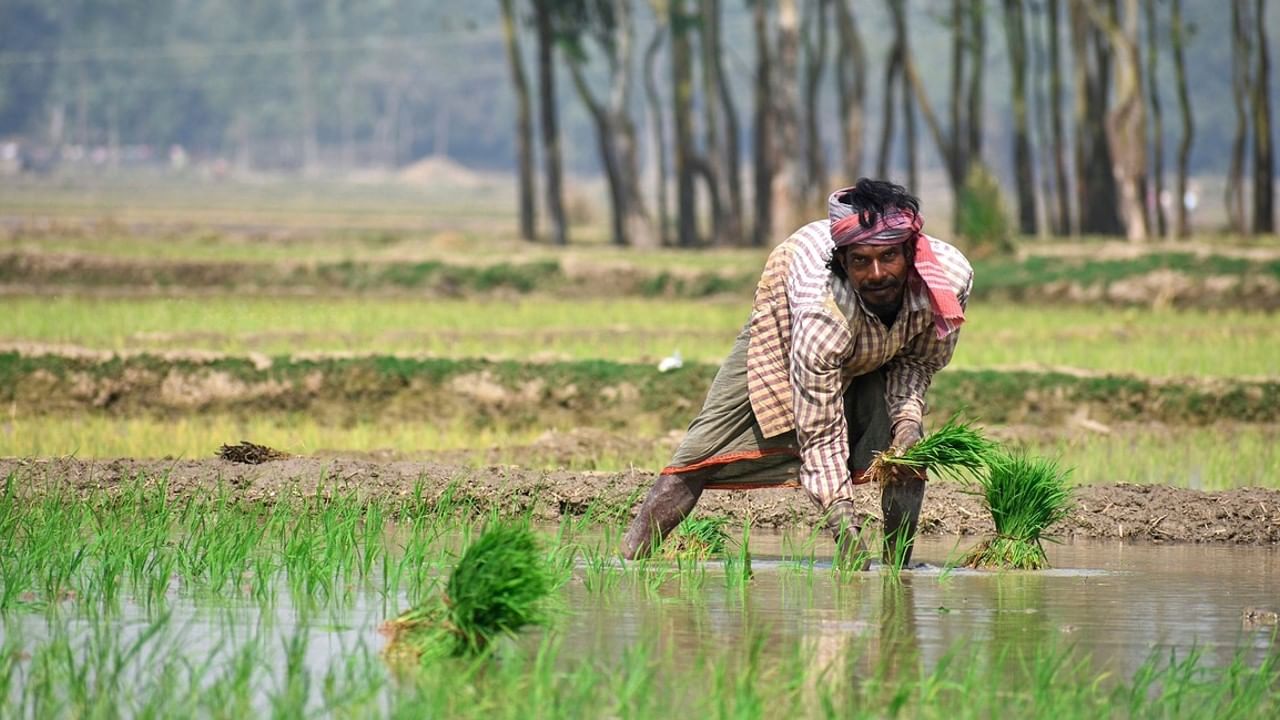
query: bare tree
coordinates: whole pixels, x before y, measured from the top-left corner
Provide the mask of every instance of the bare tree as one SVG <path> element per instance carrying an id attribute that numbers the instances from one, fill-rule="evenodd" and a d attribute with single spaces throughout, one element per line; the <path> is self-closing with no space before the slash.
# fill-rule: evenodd
<path id="1" fill-rule="evenodd" d="M 1269 47 L 1266 32 L 1266 0 L 1256 0 L 1255 19 L 1257 56 L 1256 75 L 1252 84 L 1252 103 L 1254 126 L 1254 233 L 1273 233 L 1275 228 L 1274 211 L 1274 153 L 1271 132 Z"/>
<path id="2" fill-rule="evenodd" d="M 669 169 L 667 159 L 667 146 L 664 117 L 656 77 L 659 54 L 666 35 L 666 16 L 656 11 L 655 26 L 645 52 L 644 69 L 647 120 L 652 133 L 652 154 L 656 161 L 654 175 L 656 200 L 658 215 L 658 235 L 662 245 L 670 245 L 670 215 L 668 199 L 668 185 Z"/>
<path id="3" fill-rule="evenodd" d="M 1028 56 L 1024 11 L 1022 0 L 1003 0 L 1005 31 L 1009 54 L 1011 78 L 1011 101 L 1014 122 L 1013 148 L 1020 233 L 1032 236 L 1036 231 L 1035 185 L 1030 142 L 1026 84 Z"/>
<path id="4" fill-rule="evenodd" d="M 1061 15 L 1060 0 L 1049 0 L 1047 12 L 1047 31 L 1049 40 L 1050 72 L 1049 90 L 1050 102 L 1049 115 L 1051 126 L 1051 145 L 1052 149 L 1057 208 L 1057 222 L 1054 232 L 1061 235 L 1070 235 L 1074 226 L 1071 219 L 1070 196 L 1066 166 L 1067 147 L 1063 125 L 1062 95 L 1063 91 L 1062 79 L 1059 23 Z"/>
<path id="5" fill-rule="evenodd" d="M 950 127 L 944 128 L 929 99 L 911 53 L 904 53 L 903 60 L 905 79 L 942 159 L 953 194 L 959 199 L 972 164 L 979 160 L 983 105 L 980 96 L 982 90 L 981 73 L 974 70 L 982 68 L 985 43 L 981 39 L 985 33 L 974 30 L 985 23 L 981 9 L 982 3 L 963 0 L 953 0 L 951 20 L 952 37 L 951 92 L 949 103 Z"/>
<path id="6" fill-rule="evenodd" d="M 766 246 L 773 231 L 773 198 L 774 164 L 773 128 L 774 124 L 773 101 L 773 70 L 769 23 L 769 0 L 751 0 L 756 53 L 756 65 L 754 95 L 754 193 L 755 223 L 752 230 L 751 243 L 757 246 Z"/>
<path id="7" fill-rule="evenodd" d="M 1116 201 L 1118 194 L 1112 166 L 1112 156 L 1106 130 L 1107 101 L 1110 93 L 1112 55 L 1110 44 L 1088 16 L 1089 8 L 1082 0 L 1071 0 L 1069 5 L 1073 66 L 1075 105 L 1074 112 L 1076 171 L 1075 182 L 1080 232 L 1108 235 L 1124 234 Z"/>
<path id="8" fill-rule="evenodd" d="M 804 106 L 806 162 L 803 193 L 806 198 L 813 197 L 816 188 L 825 188 L 827 184 L 827 172 L 820 125 L 820 94 L 826 66 L 828 37 L 828 21 L 830 0 L 813 0 L 805 5 L 806 10 L 802 27 L 804 66 Z"/>
<path id="9" fill-rule="evenodd" d="M 1162 202 L 1165 195 L 1164 180 L 1164 138 L 1163 119 L 1158 80 L 1158 51 L 1159 45 L 1158 22 L 1155 0 L 1144 0 L 1144 6 L 1147 29 L 1146 72 L 1148 91 L 1148 100 L 1152 114 L 1151 131 L 1152 176 L 1156 201 L 1153 210 L 1157 236 L 1164 237 L 1167 233 L 1167 221 Z"/>
<path id="10" fill-rule="evenodd" d="M 796 0 L 777 0 L 777 49 L 774 58 L 776 71 L 773 75 L 773 109 L 776 143 L 775 147 L 783 150 L 773 154 L 773 207 L 774 235 L 779 237 L 789 232 L 802 221 L 804 203 L 802 171 L 795 150 L 800 147 L 798 69 L 799 37 L 799 19 Z"/>
<path id="11" fill-rule="evenodd" d="M 902 70 L 902 64 L 905 58 L 902 51 L 903 41 L 900 31 L 905 27 L 905 23 L 900 21 L 903 14 L 903 0 L 886 0 L 893 28 L 893 38 L 888 50 L 883 79 L 882 119 L 879 152 L 877 162 L 877 176 L 884 179 L 888 174 L 892 151 L 892 144 L 896 105 L 895 93 L 900 87 L 897 77 Z"/>
<path id="12" fill-rule="evenodd" d="M 918 167 L 918 156 L 915 102 L 911 92 L 910 81 L 905 71 L 906 58 L 911 55 L 910 40 L 911 35 L 906 29 L 906 10 L 907 0 L 900 0 L 899 11 L 894 15 L 895 35 L 900 38 L 898 75 L 904 123 L 904 147 L 906 156 L 907 174 L 906 186 L 915 193 L 920 191 Z"/>
<path id="13" fill-rule="evenodd" d="M 836 71 L 842 129 L 844 182 L 851 183 L 859 178 L 862 166 L 865 122 L 864 111 L 866 96 L 866 62 L 865 51 L 854 13 L 850 9 L 848 0 L 836 0 L 835 5 L 840 51 L 836 53 Z"/>
<path id="14" fill-rule="evenodd" d="M 546 177 L 546 201 L 551 222 L 551 241 L 558 246 L 568 244 L 567 224 L 563 200 L 562 173 L 554 72 L 554 53 L 556 41 L 554 27 L 555 0 L 533 0 L 538 52 L 539 98 L 544 170 Z"/>
<path id="15" fill-rule="evenodd" d="M 727 243 L 741 244 L 745 238 L 739 138 L 740 130 L 736 105 L 733 99 L 730 84 L 724 79 L 720 0 L 703 0 L 704 71 L 708 78 L 707 106 L 719 103 L 720 116 L 723 127 L 723 143 L 711 161 L 717 165 L 717 174 L 721 182 L 720 188 L 727 196 L 722 195 L 721 206 L 723 210 L 721 226 L 717 230 L 717 236 Z"/>
<path id="16" fill-rule="evenodd" d="M 697 201 L 695 188 L 696 152 L 694 145 L 693 106 L 692 50 L 690 38 L 694 16 L 687 10 L 685 0 L 670 0 L 668 7 L 671 38 L 671 68 L 673 92 L 673 114 L 675 133 L 675 169 L 677 185 L 677 245 L 690 248 L 699 244 L 697 221 Z"/>
<path id="17" fill-rule="evenodd" d="M 644 205 L 639 183 L 636 133 L 630 110 L 633 46 L 632 4 L 624 0 L 586 0 L 585 2 L 561 4 L 561 40 L 566 46 L 565 56 L 576 89 L 596 125 L 599 150 L 610 191 L 614 243 L 623 246 L 653 247 L 657 241 Z M 584 68 L 588 60 L 587 39 L 593 39 L 608 67 L 609 91 L 607 99 L 598 98 L 586 79 Z"/>
<path id="18" fill-rule="evenodd" d="M 1195 130 L 1185 66 L 1185 55 L 1184 51 L 1187 28 L 1182 17 L 1182 0 L 1171 0 L 1171 49 L 1173 56 L 1175 75 L 1175 82 L 1178 94 L 1182 131 L 1179 145 L 1178 156 L 1175 236 L 1182 238 L 1190 235 L 1186 199 L 1188 188 L 1189 158 Z"/>
<path id="19" fill-rule="evenodd" d="M 517 157 L 520 236 L 530 241 L 536 239 L 536 182 L 534 170 L 532 113 L 529 89 L 520 48 L 513 0 L 500 0 L 503 31 L 512 83 L 516 98 L 516 117 L 515 130 Z"/>
<path id="20" fill-rule="evenodd" d="M 1233 232 L 1245 234 L 1248 230 L 1246 220 L 1243 187 L 1244 166 L 1249 113 L 1247 107 L 1249 97 L 1251 44 L 1252 38 L 1250 33 L 1247 0 L 1232 0 L 1231 9 L 1232 33 L 1232 93 L 1235 109 L 1236 121 L 1231 150 L 1224 200 L 1227 210 L 1229 226 Z"/>

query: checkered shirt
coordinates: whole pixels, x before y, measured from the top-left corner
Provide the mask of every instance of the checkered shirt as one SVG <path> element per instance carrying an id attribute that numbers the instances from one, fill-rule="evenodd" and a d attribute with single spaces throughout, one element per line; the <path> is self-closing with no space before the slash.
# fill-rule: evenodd
<path id="1" fill-rule="evenodd" d="M 950 361 L 957 341 L 957 331 L 938 339 L 927 294 L 910 282 L 899 315 L 888 329 L 865 305 L 849 283 L 836 277 L 825 265 L 834 250 L 827 219 L 804 225 L 771 253 L 757 287 L 751 317 L 747 369 L 750 402 L 765 438 L 796 429 L 802 458 L 801 484 L 822 508 L 839 499 L 851 499 L 848 438 L 842 395 L 853 377 L 886 368 L 886 400 L 891 423 L 922 419 L 925 409 L 925 395 L 934 374 Z M 962 306 L 966 304 L 974 271 L 957 248 L 930 237 L 930 242 Z"/>

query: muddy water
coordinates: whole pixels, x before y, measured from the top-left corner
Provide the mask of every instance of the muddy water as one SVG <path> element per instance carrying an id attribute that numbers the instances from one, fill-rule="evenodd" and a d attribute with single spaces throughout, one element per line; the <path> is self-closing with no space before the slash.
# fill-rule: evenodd
<path id="1" fill-rule="evenodd" d="M 727 582 L 724 563 L 704 563 L 701 573 L 671 578 L 672 565 L 650 564 L 649 572 L 668 572 L 665 582 L 645 583 L 633 569 L 605 569 L 617 581 L 603 590 L 589 588 L 590 570 L 581 565 L 563 592 L 565 612 L 555 631 L 561 639 L 560 662 L 571 663 L 587 657 L 607 667 L 640 643 L 694 672 L 697 656 L 746 646 L 753 635 L 763 636 L 766 650 L 823 669 L 851 651 L 860 653 L 859 667 L 874 668 L 882 661 L 911 673 L 918 661 L 931 668 L 951 650 L 1010 656 L 1051 644 L 1073 648 L 1093 668 L 1128 675 L 1154 652 L 1200 648 L 1209 664 L 1227 663 L 1241 648 L 1257 662 L 1275 641 L 1275 625 L 1245 625 L 1241 612 L 1248 607 L 1280 611 L 1280 547 L 1168 546 L 1085 543 L 1048 547 L 1054 571 L 995 573 L 941 569 L 973 541 L 922 539 L 916 552 L 917 567 L 895 578 L 882 568 L 839 581 L 830 573 L 829 548 L 816 547 L 814 562 L 801 562 L 781 536 L 756 533 L 752 538 L 754 576 L 746 586 Z M 321 707 L 321 690 L 331 678 L 354 693 L 367 686 L 384 698 L 386 669 L 378 656 L 383 643 L 376 626 L 409 603 L 402 595 L 388 603 L 371 590 L 355 589 L 350 597 L 320 610 L 304 611 L 282 587 L 275 603 L 263 606 L 247 599 L 195 600 L 176 592 L 160 632 L 149 635 L 159 613 L 126 604 L 120 614 L 82 616 L 19 611 L 0 618 L 0 638 L 32 658 L 62 634 L 72 654 L 88 665 L 109 646 L 121 651 L 145 640 L 142 650 L 125 666 L 125 682 L 138 697 L 164 691 L 154 684 L 162 668 L 215 667 L 202 686 L 227 676 L 239 658 L 249 657 L 256 677 L 254 706 L 269 708 L 274 697 L 297 689 Z M 21 679 L 9 692 L 14 701 L 27 691 Z M 524 636 L 520 643 L 536 648 L 540 632 Z"/>
<path id="2" fill-rule="evenodd" d="M 883 568 L 837 583 L 819 550 L 815 569 L 780 557 L 785 553 L 780 537 L 756 535 L 752 539 L 754 577 L 745 593 L 729 588 L 717 566 L 710 569 L 701 593 L 682 592 L 675 582 L 653 594 L 642 591 L 603 603 L 579 585 L 570 586 L 576 617 L 568 631 L 585 652 L 614 653 L 642 637 L 691 653 L 708 643 L 743 643 L 751 627 L 768 633 L 771 643 L 795 639 L 811 641 L 816 657 L 833 656 L 849 647 L 922 659 L 930 667 L 950 649 L 976 644 L 1014 653 L 1053 643 L 1087 653 L 1097 667 L 1129 673 L 1156 651 L 1200 649 L 1211 663 L 1228 662 L 1239 647 L 1257 657 L 1274 643 L 1275 625 L 1246 623 L 1241 613 L 1249 607 L 1280 611 L 1280 548 L 1134 545 L 1089 543 L 1047 546 L 1053 571 L 1000 573 L 941 569 L 974 541 L 922 539 L 913 559 L 918 568 L 902 572 L 896 581 Z"/>

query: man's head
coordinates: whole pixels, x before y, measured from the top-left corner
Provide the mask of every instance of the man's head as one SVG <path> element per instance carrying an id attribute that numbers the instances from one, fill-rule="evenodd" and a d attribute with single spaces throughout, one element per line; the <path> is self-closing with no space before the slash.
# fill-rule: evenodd
<path id="1" fill-rule="evenodd" d="M 919 200 L 900 186 L 889 182 L 862 178 L 852 187 L 837 191 L 829 198 L 829 212 L 835 249 L 828 267 L 839 277 L 848 280 L 870 310 L 879 314 L 894 313 L 900 308 L 914 255 L 916 241 L 922 222 L 919 213 Z"/>

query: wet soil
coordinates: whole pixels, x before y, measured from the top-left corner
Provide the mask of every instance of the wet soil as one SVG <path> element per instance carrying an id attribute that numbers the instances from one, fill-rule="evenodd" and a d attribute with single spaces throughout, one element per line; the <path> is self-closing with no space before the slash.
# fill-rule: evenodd
<path id="1" fill-rule="evenodd" d="M 243 465 L 215 459 L 195 461 L 28 459 L 0 459 L 0 477 L 13 476 L 15 491 L 28 496 L 57 492 L 113 494 L 135 482 L 164 483 L 173 498 L 205 496 L 223 486 L 245 502 L 353 494 L 364 500 L 403 501 L 410 505 L 419 487 L 424 504 L 432 505 L 448 492 L 454 506 L 476 512 L 530 513 L 537 520 L 554 521 L 566 515 L 626 520 L 653 480 L 651 473 L 634 471 L 622 473 L 529 470 L 515 467 L 476 468 L 423 462 L 377 462 L 343 459 L 294 458 L 257 465 Z M 1116 539 L 1157 542 L 1280 544 L 1280 490 L 1248 488 L 1217 492 L 1124 484 L 1082 486 L 1076 490 L 1076 507 L 1068 518 L 1051 529 L 1052 534 L 1063 539 Z M 800 489 L 707 492 L 696 512 L 767 527 L 813 527 L 818 515 Z M 953 483 L 937 481 L 930 483 L 921 517 L 921 532 L 933 535 L 983 535 L 992 532 L 989 516 L 977 498 Z M 866 485 L 859 487 L 857 502 L 864 513 L 879 514 L 878 487 Z"/>

